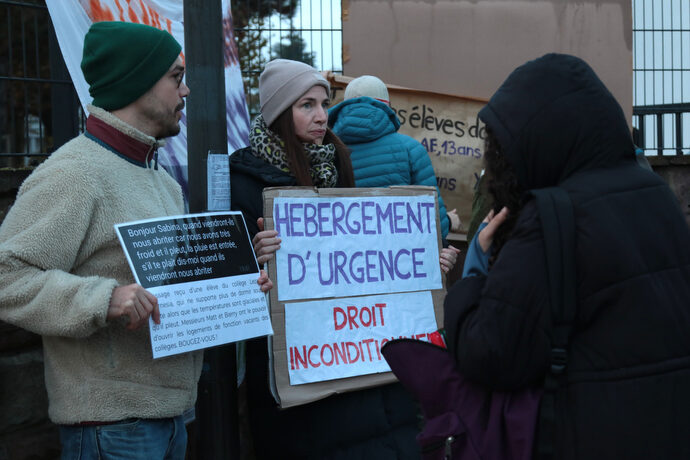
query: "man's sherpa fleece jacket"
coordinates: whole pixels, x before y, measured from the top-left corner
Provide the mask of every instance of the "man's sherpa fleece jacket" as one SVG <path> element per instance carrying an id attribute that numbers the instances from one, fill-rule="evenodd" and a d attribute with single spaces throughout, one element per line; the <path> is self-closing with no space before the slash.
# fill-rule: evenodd
<path id="1" fill-rule="evenodd" d="M 202 352 L 194 352 L 153 360 L 149 330 L 146 326 L 134 331 L 127 330 L 122 321 L 106 322 L 106 316 L 112 292 L 116 286 L 131 284 L 134 280 L 112 225 L 135 220 L 183 214 L 184 206 L 180 187 L 164 170 L 137 166 L 81 134 L 56 151 L 27 178 L 20 188 L 17 199 L 0 228 L 0 319 L 43 336 L 46 387 L 48 392 L 50 419 L 57 424 L 115 421 L 132 417 L 155 418 L 177 416 L 194 406 L 202 361 Z M 91 114 L 133 138 L 151 145 L 157 141 L 101 109 L 90 107 Z"/>

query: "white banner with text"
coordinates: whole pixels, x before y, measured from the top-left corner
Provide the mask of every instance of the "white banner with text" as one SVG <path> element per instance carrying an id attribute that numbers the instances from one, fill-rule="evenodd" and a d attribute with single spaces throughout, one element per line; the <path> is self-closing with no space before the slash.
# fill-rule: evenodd
<path id="1" fill-rule="evenodd" d="M 411 338 L 432 341 L 430 337 L 437 329 L 432 297 L 429 291 L 408 293 L 370 296 L 286 304 L 285 312 L 286 341 L 288 350 L 290 384 L 294 385 L 391 371 L 380 351 L 381 347 L 390 340 L 401 338 Z"/>

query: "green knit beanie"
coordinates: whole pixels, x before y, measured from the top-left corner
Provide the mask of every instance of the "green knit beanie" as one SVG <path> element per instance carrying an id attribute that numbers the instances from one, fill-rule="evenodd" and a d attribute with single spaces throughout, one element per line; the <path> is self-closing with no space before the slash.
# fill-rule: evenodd
<path id="1" fill-rule="evenodd" d="M 126 106 L 136 100 L 154 86 L 157 82 L 169 69 L 180 53 L 182 47 L 169 33 L 147 25 L 124 22 L 97 22 L 91 26 L 85 37 L 81 67 L 95 106 L 108 110 L 115 110 Z"/>

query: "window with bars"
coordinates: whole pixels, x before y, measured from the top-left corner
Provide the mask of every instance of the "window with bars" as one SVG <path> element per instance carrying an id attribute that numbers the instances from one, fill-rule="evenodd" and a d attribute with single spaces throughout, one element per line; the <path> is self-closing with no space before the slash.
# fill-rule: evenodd
<path id="1" fill-rule="evenodd" d="M 80 121 L 80 107 L 76 99 L 76 94 L 63 61 L 44 1 L 35 0 L 15 1 L 0 0 L 0 75 L 0 166 L 21 167 L 35 165 L 61 144 L 78 133 Z"/>
<path id="2" fill-rule="evenodd" d="M 690 153 L 690 3 L 686 0 L 633 0 L 633 124 L 635 139 L 638 146 L 644 149 L 647 155 L 681 155 Z"/>

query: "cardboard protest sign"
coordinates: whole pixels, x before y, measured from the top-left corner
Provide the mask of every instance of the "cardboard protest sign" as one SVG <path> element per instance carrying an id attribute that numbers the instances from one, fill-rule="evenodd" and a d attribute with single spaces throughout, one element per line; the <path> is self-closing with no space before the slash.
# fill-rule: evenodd
<path id="1" fill-rule="evenodd" d="M 287 267 L 277 272 L 279 301 L 304 298 L 305 289 L 314 293 L 313 298 L 336 297 L 381 293 L 438 289 L 442 287 L 437 246 L 436 201 L 434 196 L 421 195 L 410 197 L 377 196 L 375 200 L 363 200 L 359 197 L 275 197 L 273 203 L 273 217 L 276 229 L 282 237 L 281 250 L 276 253 L 278 267 Z M 326 245 L 323 251 L 315 250 L 313 243 L 318 240 L 323 241 L 337 238 L 337 244 Z"/>
<path id="2" fill-rule="evenodd" d="M 158 298 L 161 322 L 158 326 L 151 319 L 150 326 L 153 357 L 158 358 L 272 333 L 265 294 L 261 292 L 257 283 L 259 270 L 243 217 L 240 212 L 221 212 L 215 213 L 195 214 L 144 220 L 119 224 L 114 227 L 137 282 Z"/>
<path id="3" fill-rule="evenodd" d="M 440 238 L 435 189 L 431 187 L 407 186 L 390 188 L 318 189 L 299 187 L 264 189 L 264 216 L 265 228 L 278 230 L 282 241 L 280 249 L 269 263 L 269 274 L 275 282 L 270 298 L 273 329 L 273 370 L 281 407 L 289 407 L 315 401 L 331 394 L 375 386 L 396 381 L 380 353 L 380 347 L 392 338 L 411 337 L 430 340 L 442 323 L 442 302 L 444 290 L 439 264 Z"/>
<path id="4" fill-rule="evenodd" d="M 485 100 L 417 90 L 387 84 L 391 107 L 396 114 L 401 124 L 399 132 L 412 137 L 420 142 L 426 149 L 433 165 L 439 190 L 448 211 L 455 208 L 463 224 L 461 232 L 466 233 L 471 216 L 471 208 L 474 192 L 483 167 L 483 156 L 485 133 L 485 127 L 477 116 L 480 109 L 486 104 Z M 335 93 L 332 104 L 342 101 L 343 90 L 352 78 L 328 73 L 327 76 Z"/>
<path id="5" fill-rule="evenodd" d="M 390 371 L 379 350 L 389 340 L 404 337 L 431 340 L 428 336 L 437 330 L 430 290 L 400 294 L 392 294 L 303 302 L 285 303 L 285 325 L 289 362 L 289 378 L 291 385 L 295 385 Z"/>

